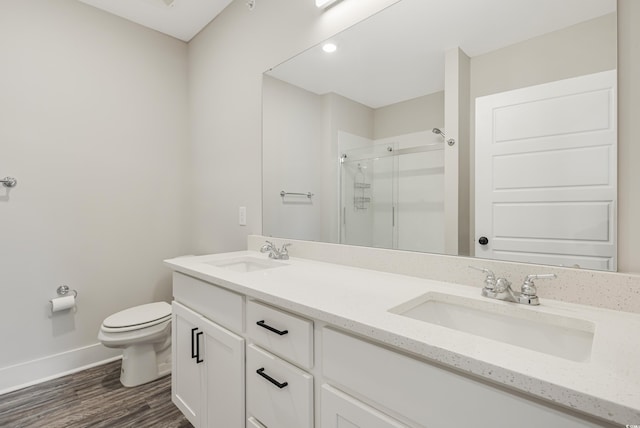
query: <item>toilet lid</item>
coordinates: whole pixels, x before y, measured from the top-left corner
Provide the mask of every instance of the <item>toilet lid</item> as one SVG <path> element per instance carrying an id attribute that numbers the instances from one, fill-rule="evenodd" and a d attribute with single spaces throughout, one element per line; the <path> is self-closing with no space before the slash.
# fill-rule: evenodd
<path id="1" fill-rule="evenodd" d="M 165 302 L 156 302 L 130 308 L 116 313 L 106 318 L 103 323 L 104 327 L 115 328 L 120 328 L 138 325 L 145 324 L 164 319 L 170 317 L 171 313 L 171 306 Z"/>

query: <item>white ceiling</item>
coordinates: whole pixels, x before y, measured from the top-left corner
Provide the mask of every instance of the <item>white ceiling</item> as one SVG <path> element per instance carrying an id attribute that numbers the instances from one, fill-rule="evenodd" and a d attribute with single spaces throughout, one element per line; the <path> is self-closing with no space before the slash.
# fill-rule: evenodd
<path id="1" fill-rule="evenodd" d="M 315 46 L 273 70 L 271 75 L 318 94 L 334 92 L 374 108 L 380 107 L 442 90 L 444 86 L 444 51 L 459 46 L 471 57 L 522 41 L 615 11 L 617 0 L 401 0 L 398 3 L 331 39 L 338 47 L 338 52 L 328 55 Z M 95 7 L 187 42 L 188 42 L 234 0 L 78 0 Z"/>
<path id="2" fill-rule="evenodd" d="M 156 30 L 186 42 L 190 41 L 193 37 L 217 16 L 233 0 L 78 0 L 84 3 L 88 4 L 149 28 Z"/>
<path id="3" fill-rule="evenodd" d="M 333 54 L 324 53 L 318 45 L 273 69 L 268 74 L 318 94 L 334 92 L 373 108 L 380 107 L 442 90 L 444 86 L 444 66 L 445 50 L 459 46 L 471 57 L 485 53 L 615 11 L 616 0 L 402 0 L 363 22 L 330 39 L 339 49 Z"/>

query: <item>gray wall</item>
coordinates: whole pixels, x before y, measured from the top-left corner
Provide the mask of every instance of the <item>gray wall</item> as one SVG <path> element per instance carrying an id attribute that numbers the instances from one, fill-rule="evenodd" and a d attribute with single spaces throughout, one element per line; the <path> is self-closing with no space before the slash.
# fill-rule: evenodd
<path id="1" fill-rule="evenodd" d="M 640 213 L 640 199 L 639 195 L 640 175 L 640 122 L 640 84 L 638 80 L 640 76 L 640 2 L 633 0 L 618 0 L 618 107 L 618 131 L 619 139 L 618 168 L 619 184 L 618 237 L 619 271 L 628 272 L 640 272 Z"/>
<path id="2" fill-rule="evenodd" d="M 270 236 L 284 236 L 297 239 L 339 243 L 339 200 L 340 196 L 339 165 L 336 161 L 339 157 L 338 130 L 369 138 L 373 135 L 373 109 L 333 93 L 318 95 L 269 76 L 263 76 L 263 148 L 263 234 Z M 282 199 L 279 195 L 281 189 L 290 192 L 313 193 L 313 198 L 309 199 L 293 196 Z"/>
<path id="3" fill-rule="evenodd" d="M 323 152 L 323 105 L 322 98 L 315 94 L 266 75 L 263 81 L 263 203 L 264 207 L 263 226 L 266 234 L 276 236 L 289 236 L 296 239 L 313 240 L 321 240 L 321 207 L 325 195 L 321 188 L 322 180 L 322 167 L 319 161 Z M 288 192 L 311 192 L 315 195 L 312 199 L 296 196 L 280 197 L 281 190 Z"/>
<path id="4" fill-rule="evenodd" d="M 191 213 L 194 223 L 193 248 L 195 253 L 209 253 L 245 249 L 247 234 L 261 233 L 261 113 L 262 73 L 299 52 L 348 27 L 395 2 L 396 0 L 344 1 L 325 11 L 316 8 L 314 2 L 297 0 L 259 1 L 253 11 L 248 10 L 244 0 L 235 0 L 189 44 L 190 119 L 195 198 L 196 202 Z M 238 226 L 238 206 L 247 206 L 248 226 Z"/>
<path id="5" fill-rule="evenodd" d="M 444 91 L 438 92 L 376 109 L 374 112 L 374 138 L 379 139 L 428 130 L 430 130 L 435 127 L 444 127 Z"/>
<path id="6" fill-rule="evenodd" d="M 97 332 L 105 316 L 133 305 L 171 299 L 171 277 L 161 260 L 187 252 L 187 217 L 190 213 L 189 185 L 186 179 L 188 157 L 187 44 L 72 0 L 3 0 L 0 5 L 0 174 L 16 176 L 19 185 L 8 193 L 0 186 L 0 280 L 4 302 L 0 317 L 0 391 L 7 377 L 20 375 L 18 367 L 2 372 L 3 368 L 59 353 L 59 365 L 52 366 L 60 372 L 73 368 L 66 363 L 81 365 L 87 355 L 98 360 L 106 348 L 97 343 Z M 78 290 L 77 311 L 49 316 L 48 303 L 62 283 Z"/>

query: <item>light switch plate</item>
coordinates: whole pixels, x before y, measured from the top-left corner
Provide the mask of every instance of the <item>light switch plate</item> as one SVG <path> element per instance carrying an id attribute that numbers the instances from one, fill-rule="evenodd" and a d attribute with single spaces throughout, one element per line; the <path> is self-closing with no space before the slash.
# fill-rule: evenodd
<path id="1" fill-rule="evenodd" d="M 238 219 L 239 225 L 244 226 L 246 226 L 246 207 L 242 206 L 240 208 L 239 206 Z"/>

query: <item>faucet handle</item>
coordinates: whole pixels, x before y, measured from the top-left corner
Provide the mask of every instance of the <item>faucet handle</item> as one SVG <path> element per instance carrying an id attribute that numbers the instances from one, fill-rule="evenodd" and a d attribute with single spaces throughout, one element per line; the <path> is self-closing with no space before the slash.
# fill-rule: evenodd
<path id="1" fill-rule="evenodd" d="M 485 283 L 485 287 L 483 287 L 487 290 L 493 291 L 494 288 L 496 284 L 496 278 L 494 272 L 489 269 L 469 265 L 468 267 L 482 272 L 486 274 Z"/>
<path id="2" fill-rule="evenodd" d="M 264 253 L 268 251 L 272 251 L 275 248 L 272 242 L 268 241 L 265 241 L 265 244 L 262 245 L 259 252 Z"/>
<path id="3" fill-rule="evenodd" d="M 521 288 L 521 294 L 528 297 L 533 297 L 537 296 L 537 290 L 535 285 L 533 281 L 539 279 L 553 279 L 557 278 L 557 275 L 552 273 L 553 274 L 535 274 L 527 275 L 525 278 Z"/>
<path id="4" fill-rule="evenodd" d="M 281 250 L 280 249 L 280 254 L 287 259 L 288 259 L 288 252 L 287 247 L 291 246 L 293 244 L 289 243 L 285 243 L 284 245 L 283 243 Z"/>
<path id="5" fill-rule="evenodd" d="M 508 292 L 509 291 L 512 284 L 511 283 L 508 279 L 504 278 L 501 277 L 496 280 L 494 291 L 499 294 L 502 293 Z"/>

